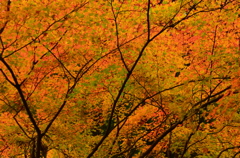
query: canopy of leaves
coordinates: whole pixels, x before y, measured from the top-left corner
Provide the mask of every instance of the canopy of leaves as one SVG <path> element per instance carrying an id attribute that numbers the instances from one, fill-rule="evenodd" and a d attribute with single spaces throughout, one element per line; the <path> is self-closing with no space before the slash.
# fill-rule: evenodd
<path id="1" fill-rule="evenodd" d="M 22 0 L 0 0 L 0 157 L 28 157 L 33 158 L 46 157 L 51 158 L 62 157 L 101 158 L 150 157 L 178 157 L 182 158 L 203 157 L 236 157 L 240 155 L 240 104 L 239 100 L 240 74 L 240 37 L 239 4 L 238 0 L 117 0 L 34 0 L 30 1 Z"/>

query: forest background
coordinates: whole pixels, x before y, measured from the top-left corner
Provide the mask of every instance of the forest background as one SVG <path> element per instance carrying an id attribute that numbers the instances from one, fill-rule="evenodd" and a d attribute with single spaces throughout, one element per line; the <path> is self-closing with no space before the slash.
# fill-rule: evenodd
<path id="1" fill-rule="evenodd" d="M 195 158 L 236 157 L 240 155 L 240 118 L 239 87 L 240 63 L 239 0 L 126 0 L 25 0 L 0 0 L 0 137 L 0 157 L 18 158 L 63 157 L 70 158 L 83 157 L 106 158 L 131 158 L 135 157 L 144 158 L 166 157 L 171 158 Z"/>

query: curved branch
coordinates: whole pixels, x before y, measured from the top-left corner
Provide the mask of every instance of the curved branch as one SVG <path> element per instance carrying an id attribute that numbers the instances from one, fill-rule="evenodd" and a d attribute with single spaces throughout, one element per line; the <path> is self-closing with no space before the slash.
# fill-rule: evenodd
<path id="1" fill-rule="evenodd" d="M 240 146 L 236 146 L 234 147 L 230 147 L 223 150 L 218 154 L 217 158 L 221 158 L 220 157 L 222 154 L 224 152 L 231 149 L 239 148 L 240 150 Z M 239 153 L 238 151 L 237 155 Z"/>

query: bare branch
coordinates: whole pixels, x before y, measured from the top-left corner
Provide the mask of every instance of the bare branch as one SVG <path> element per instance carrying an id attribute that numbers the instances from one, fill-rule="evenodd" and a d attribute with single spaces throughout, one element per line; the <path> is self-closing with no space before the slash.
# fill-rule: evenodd
<path id="1" fill-rule="evenodd" d="M 151 26 L 150 25 L 150 11 L 151 5 L 150 7 L 151 1 L 152 0 L 148 0 L 147 14 L 147 29 L 148 33 L 147 34 L 147 41 L 151 40 L 150 39 L 150 32 L 151 34 L 150 30 Z"/>
<path id="2" fill-rule="evenodd" d="M 220 157 L 223 153 L 224 152 L 231 149 L 239 148 L 240 150 L 240 146 L 233 146 L 235 147 L 230 147 L 223 150 L 218 154 L 217 158 L 221 158 Z M 239 153 L 239 152 L 238 151 L 238 153 Z"/>
<path id="3" fill-rule="evenodd" d="M 120 7 L 119 8 L 118 12 L 116 14 L 113 7 L 113 1 L 111 1 L 110 4 L 111 4 L 111 8 L 113 15 L 114 19 L 115 27 L 116 36 L 117 48 L 120 54 L 121 60 L 122 61 L 124 66 L 125 66 L 126 70 L 129 71 L 129 69 L 127 65 L 123 56 L 123 54 L 120 47 L 120 41 L 119 37 L 120 39 L 119 34 L 118 23 L 117 21 L 118 15 L 122 6 L 123 2 L 122 2 Z"/>

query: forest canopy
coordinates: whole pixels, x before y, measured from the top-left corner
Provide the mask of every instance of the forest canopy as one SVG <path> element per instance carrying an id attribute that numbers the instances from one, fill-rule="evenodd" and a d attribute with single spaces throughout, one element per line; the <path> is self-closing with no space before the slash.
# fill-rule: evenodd
<path id="1" fill-rule="evenodd" d="M 240 27 L 239 0 L 83 0 L 0 0 L 0 157 L 13 158 L 23 157 L 28 158 L 159 158 L 204 158 L 238 157 L 240 153 L 240 97 L 239 93 L 240 83 Z"/>

